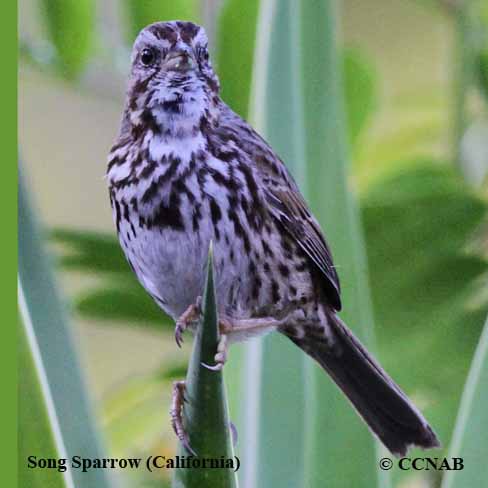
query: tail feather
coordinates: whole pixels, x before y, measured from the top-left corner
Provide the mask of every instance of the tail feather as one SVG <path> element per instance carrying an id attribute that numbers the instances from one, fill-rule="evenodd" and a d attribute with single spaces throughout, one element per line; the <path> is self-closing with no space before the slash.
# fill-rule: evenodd
<path id="1" fill-rule="evenodd" d="M 287 336 L 318 362 L 332 378 L 345 394 L 373 432 L 395 456 L 405 456 L 409 447 L 415 445 L 426 449 L 440 446 L 438 438 L 422 415 L 396 383 L 387 374 L 346 326 L 335 314 L 330 314 L 329 321 L 334 333 L 334 343 L 333 347 L 311 335 L 301 337 Z"/>

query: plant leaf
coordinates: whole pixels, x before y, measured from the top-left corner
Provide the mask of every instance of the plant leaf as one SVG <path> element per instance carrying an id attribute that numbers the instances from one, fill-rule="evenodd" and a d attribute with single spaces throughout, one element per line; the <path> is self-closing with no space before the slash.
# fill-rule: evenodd
<path id="1" fill-rule="evenodd" d="M 58 260 L 62 267 L 67 269 L 90 272 L 90 274 L 105 274 L 112 273 L 117 274 L 121 273 L 133 278 L 133 274 L 123 254 L 119 244 L 116 238 L 113 234 L 89 231 L 83 231 L 57 228 L 52 231 L 50 235 L 51 240 L 55 242 L 63 245 L 63 253 Z"/>
<path id="2" fill-rule="evenodd" d="M 93 45 L 96 6 L 94 0 L 42 0 L 42 12 L 46 21 L 47 31 L 50 39 L 56 48 L 57 52 L 60 71 L 66 78 L 73 79 L 79 76 L 87 62 Z"/>
<path id="3" fill-rule="evenodd" d="M 207 276 L 203 298 L 203 316 L 196 333 L 186 379 L 186 385 L 185 396 L 187 400 L 184 406 L 184 427 L 189 436 L 190 444 L 200 458 L 234 458 L 228 413 L 226 396 L 222 371 L 211 371 L 204 367 L 201 363 L 213 364 L 218 342 L 220 337 L 219 333 L 217 307 L 214 280 L 213 259 L 212 252 L 210 247 L 207 268 Z M 193 488 L 236 487 L 238 482 L 233 469 L 176 469 L 173 486 L 178 487 Z M 181 445 L 179 449 L 179 455 L 189 455 Z"/>
<path id="4" fill-rule="evenodd" d="M 488 453 L 488 448 L 486 440 L 486 426 L 488 426 L 488 390 L 486 386 L 488 382 L 488 319 L 487 319 L 474 356 L 464 390 L 451 445 L 449 449 L 448 459 L 463 458 L 465 465 L 464 469 L 456 471 L 446 471 L 440 488 L 452 488 L 458 486 L 483 486 L 488 478 L 488 467 L 486 460 Z"/>
<path id="5" fill-rule="evenodd" d="M 19 189 L 19 233 L 18 237 L 19 247 L 18 271 L 20 299 L 20 310 L 22 319 L 37 347 L 36 367 L 43 372 L 56 415 L 59 433 L 66 452 L 66 457 L 70 458 L 75 455 L 88 458 L 104 458 L 98 437 L 98 433 L 79 366 L 73 340 L 60 299 L 51 274 L 50 264 L 44 254 L 35 218 L 27 199 L 27 193 L 23 182 L 20 178 Z M 108 474 L 102 470 L 92 470 L 85 472 L 81 470 L 71 470 L 75 485 L 105 488 L 109 486 Z M 31 422 L 37 421 L 32 418 Z"/>
<path id="6" fill-rule="evenodd" d="M 366 255 L 356 201 L 348 186 L 349 162 L 341 75 L 341 60 L 338 48 L 336 3 L 331 1 L 302 2 L 303 62 L 303 78 L 305 109 L 305 125 L 307 137 L 307 188 L 310 204 L 324 231 L 333 253 L 334 261 L 340 275 L 344 310 L 341 315 L 348 325 L 369 349 L 374 352 L 374 326 L 368 279 Z M 348 484 L 356 487 L 388 486 L 388 475 L 377 470 L 377 444 L 374 438 L 339 390 L 316 364 L 308 360 L 306 374 L 308 399 L 304 415 L 307 419 L 306 470 L 307 475 L 306 486 L 319 487 L 326 485 L 339 486 L 344 483 L 343 473 L 347 471 Z M 354 459 L 354 463 L 338 467 L 338 460 Z"/>
<path id="7" fill-rule="evenodd" d="M 487 204 L 475 195 L 451 166 L 427 160 L 418 160 L 406 165 L 395 174 L 376 183 L 362 199 L 362 210 L 365 229 L 380 354 L 384 367 L 414 400 L 437 432 L 444 446 L 448 445 L 456 410 L 471 358 L 480 333 L 480 325 L 487 312 L 486 301 L 476 308 L 467 308 L 480 285 L 479 280 L 487 270 L 488 264 L 480 257 L 464 253 L 469 238 L 482 222 L 487 210 Z M 394 468 L 394 476 L 405 475 Z"/>
<path id="8" fill-rule="evenodd" d="M 105 427 L 111 446 L 111 452 L 116 456 L 129 456 L 134 452 L 140 452 L 148 449 L 148 447 L 165 440 L 169 445 L 173 445 L 174 438 L 169 425 L 169 418 L 168 412 L 169 408 L 171 387 L 168 381 L 163 380 L 152 372 L 150 374 L 126 379 L 123 383 L 108 394 L 104 400 L 103 418 Z M 161 426 L 168 425 L 163 434 Z"/>
<path id="9" fill-rule="evenodd" d="M 488 47 L 484 50 L 480 51 L 477 57 L 477 76 L 479 85 L 481 92 L 484 96 L 486 101 L 488 102 Z"/>
<path id="10" fill-rule="evenodd" d="M 343 82 L 349 139 L 351 146 L 354 147 L 360 134 L 365 128 L 377 107 L 378 103 L 378 86 L 377 74 L 370 60 L 366 58 L 363 52 L 357 48 L 348 48 L 343 50 L 342 57 Z"/>
<path id="11" fill-rule="evenodd" d="M 130 322 L 131 326 L 135 326 L 160 330 L 164 329 L 173 330 L 173 320 L 162 311 L 149 296 L 141 286 L 125 289 L 121 286 L 117 288 L 115 287 L 94 290 L 78 298 L 75 303 L 76 308 L 83 316 L 93 319 Z"/>
<path id="12" fill-rule="evenodd" d="M 219 18 L 217 52 L 217 64 L 219 77 L 221 84 L 221 96 L 231 108 L 245 119 L 248 114 L 255 43 L 256 28 L 259 4 L 259 0 L 227 0 L 223 7 Z"/>
<path id="13" fill-rule="evenodd" d="M 18 358 L 18 396 L 19 418 L 18 425 L 19 459 L 23 461 L 19 465 L 19 485 L 34 488 L 43 488 L 47 486 L 54 488 L 62 488 L 66 486 L 64 478 L 71 475 L 67 473 L 63 473 L 54 469 L 30 469 L 25 466 L 29 457 L 59 459 L 61 455 L 56 448 L 52 427 L 50 423 L 40 382 L 28 343 L 25 330 L 19 319 Z"/>
<path id="14" fill-rule="evenodd" d="M 106 321 L 130 322 L 131 326 L 148 327 L 156 330 L 167 329 L 172 329 L 173 320 L 166 315 L 155 303 L 139 283 L 122 253 L 120 246 L 115 237 L 106 233 L 60 229 L 56 229 L 51 234 L 51 240 L 63 245 L 58 261 L 62 267 L 71 271 L 77 271 L 86 272 L 93 276 L 98 275 L 104 279 L 103 285 L 80 294 L 74 300 L 77 311 L 84 317 Z"/>

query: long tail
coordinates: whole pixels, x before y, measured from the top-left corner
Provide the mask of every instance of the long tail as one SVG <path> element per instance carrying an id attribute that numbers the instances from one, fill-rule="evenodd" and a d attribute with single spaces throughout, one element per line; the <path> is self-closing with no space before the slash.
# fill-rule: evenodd
<path id="1" fill-rule="evenodd" d="M 440 442 L 426 420 L 404 393 L 394 382 L 341 320 L 336 315 L 331 313 L 329 319 L 335 338 L 333 348 L 312 334 L 300 338 L 289 335 L 290 339 L 318 362 L 332 378 L 348 398 L 369 427 L 390 451 L 394 456 L 405 456 L 410 446 L 414 445 L 424 448 L 440 447 Z"/>

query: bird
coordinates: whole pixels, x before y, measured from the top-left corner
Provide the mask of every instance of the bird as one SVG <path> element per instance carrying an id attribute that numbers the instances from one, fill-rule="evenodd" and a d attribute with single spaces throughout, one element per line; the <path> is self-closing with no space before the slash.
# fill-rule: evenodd
<path id="1" fill-rule="evenodd" d="M 438 438 L 426 419 L 338 316 L 342 307 L 340 284 L 330 249 L 322 231 L 285 164 L 264 139 L 220 98 L 220 83 L 209 58 L 207 37 L 202 26 L 186 21 L 155 22 L 140 31 L 133 45 L 130 71 L 120 131 L 109 153 L 106 176 L 114 221 L 121 247 L 130 266 L 144 288 L 160 307 L 175 320 L 175 340 L 180 346 L 186 329 L 194 330 L 199 318 L 209 247 L 212 242 L 216 292 L 221 339 L 216 349 L 214 369 L 221 369 L 226 360 L 228 344 L 272 332 L 282 333 L 318 363 L 339 387 L 376 437 L 396 456 L 404 456 L 412 445 L 426 449 L 441 446 Z M 188 451 L 193 452 L 183 426 L 184 381 L 174 383 L 171 417 L 175 433 Z"/>

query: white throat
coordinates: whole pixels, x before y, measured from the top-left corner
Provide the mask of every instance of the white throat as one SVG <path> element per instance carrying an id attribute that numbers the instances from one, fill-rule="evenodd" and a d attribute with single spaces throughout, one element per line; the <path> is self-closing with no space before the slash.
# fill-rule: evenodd
<path id="1" fill-rule="evenodd" d="M 153 98 L 150 108 L 152 114 L 158 124 L 168 136 L 180 139 L 183 138 L 193 137 L 200 126 L 201 119 L 209 105 L 208 96 L 200 86 L 197 89 L 186 92 L 182 92 L 178 90 L 172 93 L 164 92 Z M 178 103 L 176 111 L 171 104 Z"/>

